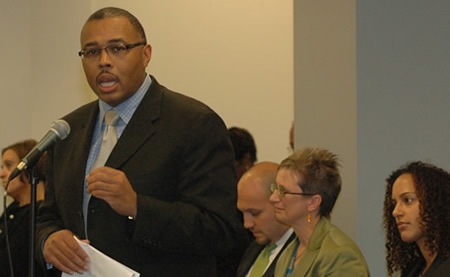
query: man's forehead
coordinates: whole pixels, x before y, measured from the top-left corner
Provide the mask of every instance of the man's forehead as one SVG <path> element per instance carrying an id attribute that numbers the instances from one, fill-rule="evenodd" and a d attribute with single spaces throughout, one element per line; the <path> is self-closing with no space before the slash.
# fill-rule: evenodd
<path id="1" fill-rule="evenodd" d="M 245 207 L 245 206 L 240 210 L 243 212 L 255 213 L 259 213 L 265 210 L 263 209 L 265 208 L 256 206 L 251 206 Z"/>
<path id="2" fill-rule="evenodd" d="M 120 38 L 114 38 L 116 39 L 111 39 L 106 42 L 107 45 L 112 44 L 116 44 L 121 43 L 125 44 L 127 42 L 124 39 Z M 85 43 L 84 43 L 83 47 L 96 46 L 102 44 L 96 41 L 89 41 Z"/>
<path id="3" fill-rule="evenodd" d="M 137 37 L 138 36 L 136 31 L 126 17 L 121 16 L 119 17 L 114 17 L 102 19 L 97 19 L 88 21 L 84 26 L 81 32 L 80 39 L 81 43 L 89 43 L 93 42 L 104 43 L 114 40 L 119 40 L 126 41 L 127 38 Z"/>
<path id="4" fill-rule="evenodd" d="M 254 195 L 246 194 L 248 195 L 240 195 L 238 198 L 237 204 L 241 210 L 263 210 L 265 209 L 267 205 L 271 205 L 268 198 L 267 199 L 263 197 L 254 197 Z"/>

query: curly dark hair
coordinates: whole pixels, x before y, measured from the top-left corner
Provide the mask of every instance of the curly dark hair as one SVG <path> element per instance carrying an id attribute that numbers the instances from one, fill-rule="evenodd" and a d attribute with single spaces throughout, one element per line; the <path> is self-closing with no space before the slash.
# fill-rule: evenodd
<path id="1" fill-rule="evenodd" d="M 389 276 L 399 270 L 402 272 L 423 260 L 422 254 L 415 242 L 406 242 L 402 241 L 394 216 L 392 215 L 395 205 L 392 200 L 392 190 L 394 182 L 403 174 L 407 173 L 411 174 L 413 179 L 417 196 L 419 200 L 419 213 L 421 218 L 419 223 L 426 238 L 425 242 L 425 246 L 432 254 L 437 253 L 445 257 L 449 257 L 450 251 L 450 236 L 449 232 L 450 212 L 450 206 L 448 203 L 450 187 L 450 174 L 446 171 L 433 165 L 419 161 L 415 161 L 407 164 L 391 173 L 391 174 L 386 180 L 387 184 L 384 202 L 384 226 L 386 234 L 387 268 Z"/>

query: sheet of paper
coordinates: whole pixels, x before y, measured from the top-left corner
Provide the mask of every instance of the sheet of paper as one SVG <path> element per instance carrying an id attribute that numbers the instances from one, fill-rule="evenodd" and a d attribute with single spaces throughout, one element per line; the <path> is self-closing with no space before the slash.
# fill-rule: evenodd
<path id="1" fill-rule="evenodd" d="M 109 277 L 113 276 L 118 277 L 139 277 L 140 273 L 137 272 L 120 263 L 109 257 L 104 254 L 90 245 L 78 240 L 79 239 L 75 238 L 77 241 L 88 255 L 90 259 L 89 267 L 89 271 L 82 273 L 84 274 L 75 273 L 71 275 L 64 273 L 60 277 Z"/>

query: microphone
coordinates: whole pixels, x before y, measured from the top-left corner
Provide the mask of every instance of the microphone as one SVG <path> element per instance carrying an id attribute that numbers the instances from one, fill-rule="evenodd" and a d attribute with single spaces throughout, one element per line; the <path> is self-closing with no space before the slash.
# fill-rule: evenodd
<path id="1" fill-rule="evenodd" d="M 22 160 L 10 175 L 8 179 L 8 182 L 16 177 L 25 169 L 35 164 L 45 151 L 49 149 L 56 141 L 58 139 L 64 140 L 68 136 L 70 132 L 70 127 L 68 123 L 64 120 L 60 119 L 53 122 L 51 125 L 50 129 L 47 133 L 35 146 Z"/>

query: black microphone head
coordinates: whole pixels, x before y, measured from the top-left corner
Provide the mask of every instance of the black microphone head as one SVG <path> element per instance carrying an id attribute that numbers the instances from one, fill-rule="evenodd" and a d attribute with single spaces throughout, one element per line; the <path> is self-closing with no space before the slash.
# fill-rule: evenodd
<path id="1" fill-rule="evenodd" d="M 51 124 L 51 129 L 59 138 L 59 139 L 63 140 L 69 135 L 70 131 L 70 125 L 64 120 L 60 119 L 55 121 Z"/>
<path id="2" fill-rule="evenodd" d="M 9 181 L 13 179 L 19 175 L 23 170 L 37 162 L 43 153 L 55 143 L 57 139 L 63 140 L 69 135 L 70 131 L 70 125 L 64 120 L 60 119 L 52 122 L 50 129 L 47 133 L 35 146 L 22 160 L 18 165 L 15 170 L 11 173 L 8 179 Z"/>

